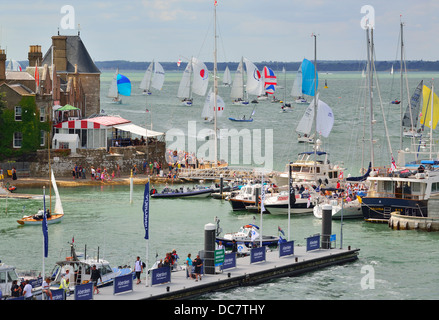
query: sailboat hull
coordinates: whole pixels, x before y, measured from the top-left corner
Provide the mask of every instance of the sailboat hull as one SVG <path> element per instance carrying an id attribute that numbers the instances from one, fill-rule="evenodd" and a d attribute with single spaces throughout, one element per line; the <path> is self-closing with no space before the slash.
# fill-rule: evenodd
<path id="1" fill-rule="evenodd" d="M 21 219 L 17 220 L 17 224 L 18 223 L 21 225 L 42 225 L 42 219 L 35 219 L 34 216 L 26 216 Z M 47 218 L 47 224 L 52 224 L 61 222 L 64 216 L 64 214 L 52 214 L 50 218 Z"/>

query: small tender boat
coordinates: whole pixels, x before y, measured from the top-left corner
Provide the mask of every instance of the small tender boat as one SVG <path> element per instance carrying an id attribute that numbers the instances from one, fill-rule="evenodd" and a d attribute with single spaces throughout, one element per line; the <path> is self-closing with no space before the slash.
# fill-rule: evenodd
<path id="1" fill-rule="evenodd" d="M 61 222 L 64 216 L 63 208 L 56 183 L 54 175 L 52 170 L 51 175 L 52 186 L 54 190 L 56 198 L 55 207 L 52 213 L 48 210 L 46 220 L 47 218 L 47 224 L 51 224 Z M 22 225 L 41 225 L 43 220 L 43 210 L 39 210 L 37 214 L 28 216 L 25 216 L 16 222 Z"/>
<path id="2" fill-rule="evenodd" d="M 229 117 L 229 120 L 237 122 L 253 122 L 253 118 L 248 119 L 244 119 L 246 118 L 244 117 L 240 119 L 233 118 Z"/>
<path id="3" fill-rule="evenodd" d="M 186 187 L 182 187 L 179 189 L 173 189 L 166 186 L 159 194 L 156 189 L 151 189 L 150 194 L 152 198 L 195 198 L 193 197 L 200 198 L 204 198 L 210 196 L 214 189 L 199 186 L 195 186 L 195 187 L 191 189 Z"/>
<path id="4" fill-rule="evenodd" d="M 232 233 L 227 233 L 222 237 L 220 237 L 217 232 L 216 240 L 217 244 L 220 240 L 226 248 L 232 248 L 234 239 L 238 244 L 243 244 L 247 247 L 253 247 L 254 244 L 259 245 L 260 241 L 259 227 L 254 224 L 248 224 L 241 227 L 238 232 Z M 279 240 L 279 236 L 266 236 L 262 235 L 262 246 L 277 246 Z"/>

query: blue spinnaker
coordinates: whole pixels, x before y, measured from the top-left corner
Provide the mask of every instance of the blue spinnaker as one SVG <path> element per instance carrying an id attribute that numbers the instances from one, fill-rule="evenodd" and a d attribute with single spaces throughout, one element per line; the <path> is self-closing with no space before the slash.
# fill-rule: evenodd
<path id="1" fill-rule="evenodd" d="M 311 96 L 315 96 L 315 92 L 318 87 L 318 75 L 315 71 L 315 67 L 313 63 L 310 61 L 306 59 L 304 59 L 302 63 L 302 93 Z M 317 81 L 315 84 L 315 79 L 317 79 Z"/>
<path id="2" fill-rule="evenodd" d="M 130 96 L 131 94 L 131 83 L 129 79 L 126 76 L 119 74 L 117 76 L 117 86 L 119 94 L 126 96 Z"/>

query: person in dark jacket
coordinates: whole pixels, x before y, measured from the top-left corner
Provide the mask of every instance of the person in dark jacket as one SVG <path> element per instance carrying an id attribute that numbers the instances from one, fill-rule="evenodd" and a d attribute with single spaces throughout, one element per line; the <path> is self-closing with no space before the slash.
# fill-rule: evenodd
<path id="1" fill-rule="evenodd" d="M 98 280 L 100 279 L 102 283 L 102 279 L 100 271 L 96 268 L 96 265 L 93 265 L 92 271 L 91 274 L 91 281 L 93 282 L 94 290 L 93 288 L 93 293 L 97 292 L 98 295 L 100 291 L 98 290 L 97 285 Z"/>

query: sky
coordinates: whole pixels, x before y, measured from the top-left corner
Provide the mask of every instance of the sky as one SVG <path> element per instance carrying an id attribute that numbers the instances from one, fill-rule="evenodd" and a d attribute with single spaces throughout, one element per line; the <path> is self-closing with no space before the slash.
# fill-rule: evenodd
<path id="1" fill-rule="evenodd" d="M 439 61 L 439 0 L 398 0 L 378 1 L 338 0 L 334 1 L 318 0 L 217 0 L 217 57 L 220 62 L 239 61 L 243 56 L 255 62 L 268 61 L 300 61 L 304 58 L 314 59 L 314 42 L 312 34 L 317 34 L 317 60 L 366 60 L 366 32 L 359 23 L 366 14 L 360 11 L 365 4 L 373 7 L 375 24 L 374 35 L 376 60 L 399 60 L 400 21 L 404 22 L 405 56 L 407 60 Z M 77 0 L 70 2 L 49 0 L 2 1 L 0 12 L 0 47 L 7 50 L 8 59 L 27 60 L 29 45 L 41 45 L 43 54 L 50 48 L 52 35 L 76 35 L 78 30 L 89 53 L 95 61 L 117 60 L 140 61 L 158 61 L 169 62 L 189 59 L 192 55 L 204 61 L 213 61 L 214 43 L 214 0 L 159 0 L 93 1 Z M 74 10 L 66 10 L 66 4 Z"/>

